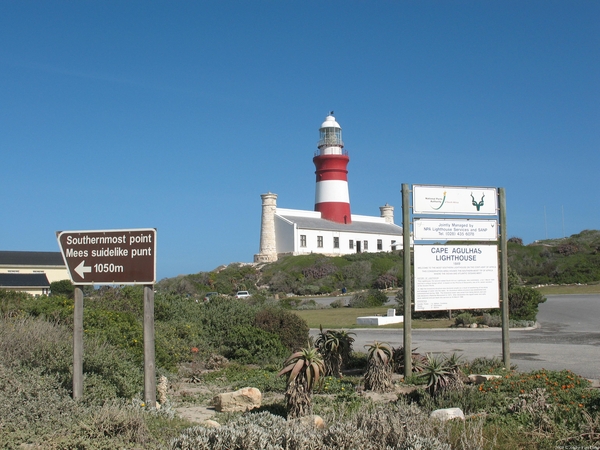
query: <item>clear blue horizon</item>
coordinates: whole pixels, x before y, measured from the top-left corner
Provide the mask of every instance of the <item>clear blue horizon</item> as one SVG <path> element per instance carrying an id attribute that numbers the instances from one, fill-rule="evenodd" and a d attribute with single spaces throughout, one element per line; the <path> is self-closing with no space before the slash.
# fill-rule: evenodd
<path id="1" fill-rule="evenodd" d="M 348 175 L 352 214 L 379 215 L 379 205 L 394 205 L 398 225 L 401 218 L 401 183 L 506 188 L 508 235 L 522 238 L 524 242 L 572 235 L 586 229 L 600 229 L 600 151 L 600 3 L 596 1 L 504 1 L 254 2 L 30 1 L 0 2 L 0 138 L 3 209 L 0 250 L 58 251 L 55 231 L 137 228 L 158 228 L 158 279 L 209 270 L 233 262 L 251 262 L 259 246 L 261 193 L 278 193 L 278 207 L 313 210 L 315 186 L 313 158 L 319 136 L 318 129 L 328 112 L 334 109 L 350 159 Z"/>

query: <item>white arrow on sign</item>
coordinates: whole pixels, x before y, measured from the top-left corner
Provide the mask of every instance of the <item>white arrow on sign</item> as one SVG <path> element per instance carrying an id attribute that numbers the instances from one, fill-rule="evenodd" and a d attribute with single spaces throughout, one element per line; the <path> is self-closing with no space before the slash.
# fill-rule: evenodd
<path id="1" fill-rule="evenodd" d="M 92 267 L 90 266 L 86 266 L 84 265 L 85 261 L 84 259 L 75 269 L 75 270 L 81 278 L 85 278 L 85 273 L 89 273 L 92 271 Z"/>

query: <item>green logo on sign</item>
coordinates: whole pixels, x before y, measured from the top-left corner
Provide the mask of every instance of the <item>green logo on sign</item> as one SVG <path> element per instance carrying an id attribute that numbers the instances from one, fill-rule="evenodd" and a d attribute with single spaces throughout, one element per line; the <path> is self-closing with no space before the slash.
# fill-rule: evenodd
<path id="1" fill-rule="evenodd" d="M 446 199 L 446 193 L 444 190 L 443 197 L 442 201 L 440 205 L 440 206 L 436 208 L 432 208 L 433 210 L 437 210 L 441 209 L 444 204 L 444 203 Z"/>
<path id="2" fill-rule="evenodd" d="M 483 194 L 480 202 L 476 202 L 476 201 L 472 193 L 471 192 L 472 201 L 472 205 L 476 207 L 477 211 L 480 211 L 480 207 L 484 205 L 484 200 L 485 194 Z"/>

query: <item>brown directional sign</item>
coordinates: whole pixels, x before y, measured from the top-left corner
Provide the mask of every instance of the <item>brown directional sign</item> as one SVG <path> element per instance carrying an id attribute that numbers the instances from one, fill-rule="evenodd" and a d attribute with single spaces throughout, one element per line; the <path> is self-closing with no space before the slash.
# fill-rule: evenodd
<path id="1" fill-rule="evenodd" d="M 156 280 L 156 229 L 125 229 L 121 230 L 65 231 L 57 232 L 57 237 L 63 258 L 68 269 L 72 282 L 77 285 L 112 284 L 154 284 Z"/>

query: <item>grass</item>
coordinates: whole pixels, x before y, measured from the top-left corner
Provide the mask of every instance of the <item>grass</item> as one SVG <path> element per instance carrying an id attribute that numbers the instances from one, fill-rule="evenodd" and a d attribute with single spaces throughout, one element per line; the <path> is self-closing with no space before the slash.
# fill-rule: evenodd
<path id="1" fill-rule="evenodd" d="M 600 282 L 595 284 L 577 285 L 554 285 L 544 286 L 537 288 L 543 295 L 566 295 L 589 294 L 600 294 Z"/>
<path id="2" fill-rule="evenodd" d="M 403 329 L 403 323 L 380 326 L 376 326 L 356 325 L 356 317 L 379 315 L 386 315 L 388 307 L 384 306 L 383 307 L 363 308 L 331 308 L 312 310 L 294 310 L 293 312 L 306 321 L 310 328 L 319 328 L 319 326 L 330 329 L 345 328 L 345 329 L 360 328 L 380 328 Z M 599 283 L 583 285 L 559 285 L 545 286 L 537 288 L 543 295 L 565 295 L 588 294 L 600 294 L 600 281 Z M 447 328 L 454 324 L 454 320 L 442 319 L 417 320 L 413 319 L 412 326 L 415 329 Z"/>
<path id="3" fill-rule="evenodd" d="M 319 326 L 329 329 L 333 329 L 342 328 L 346 329 L 357 328 L 382 328 L 403 329 L 403 323 L 380 326 L 374 326 L 356 325 L 356 317 L 379 315 L 386 315 L 388 307 L 376 307 L 374 308 L 336 308 L 313 310 L 294 310 L 293 312 L 306 321 L 310 328 L 319 328 Z M 443 319 L 434 319 L 430 320 L 413 320 L 412 325 L 413 328 L 446 328 L 453 324 L 455 320 Z"/>

